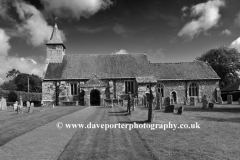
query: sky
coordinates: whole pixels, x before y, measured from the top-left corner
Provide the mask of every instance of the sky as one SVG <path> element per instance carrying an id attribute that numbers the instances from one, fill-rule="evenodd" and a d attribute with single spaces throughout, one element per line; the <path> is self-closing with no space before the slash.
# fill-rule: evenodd
<path id="1" fill-rule="evenodd" d="M 24 73 L 42 75 L 46 57 L 46 44 L 51 35 L 55 21 L 55 17 L 58 17 L 57 22 L 63 40 L 66 47 L 66 54 L 121 54 L 146 53 L 150 62 L 190 62 L 211 49 L 222 46 L 234 47 L 240 50 L 240 0 L 0 0 L 0 81 L 4 80 L 8 71 L 14 68 Z"/>

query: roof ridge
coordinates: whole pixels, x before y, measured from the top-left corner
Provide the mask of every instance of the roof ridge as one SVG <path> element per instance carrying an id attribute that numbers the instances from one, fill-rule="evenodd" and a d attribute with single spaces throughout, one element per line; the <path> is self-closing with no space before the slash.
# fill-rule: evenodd
<path id="1" fill-rule="evenodd" d="M 194 61 L 192 62 L 152 62 L 149 64 L 155 64 L 153 65 L 158 64 L 177 64 L 190 63 L 196 63 Z"/>
<path id="2" fill-rule="evenodd" d="M 89 55 L 87 56 L 91 55 L 89 56 L 100 55 L 146 55 L 143 53 L 137 53 L 123 54 L 111 54 L 113 53 L 107 54 L 108 53 L 104 54 L 66 54 L 66 56 L 76 56 Z"/>

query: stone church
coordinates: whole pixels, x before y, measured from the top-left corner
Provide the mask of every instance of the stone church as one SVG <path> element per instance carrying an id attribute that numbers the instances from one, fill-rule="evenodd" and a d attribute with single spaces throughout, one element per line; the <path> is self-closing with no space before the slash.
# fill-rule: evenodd
<path id="1" fill-rule="evenodd" d="M 170 97 L 173 103 L 181 103 L 193 96 L 199 103 L 204 95 L 213 99 L 217 99 L 219 87 L 219 77 L 209 64 L 200 61 L 172 63 L 152 63 L 148 61 L 146 54 L 79 54 L 75 55 L 66 53 L 66 48 L 61 38 L 57 24 L 55 24 L 50 40 L 46 43 L 47 57 L 43 76 L 42 89 L 42 96 L 43 102 L 55 102 L 60 105 L 66 102 L 72 102 L 77 104 L 81 103 L 85 105 L 102 105 L 104 100 L 109 97 L 117 99 L 130 92 L 134 96 L 140 99 L 146 94 L 151 83 L 153 93 L 161 93 L 162 99 Z"/>

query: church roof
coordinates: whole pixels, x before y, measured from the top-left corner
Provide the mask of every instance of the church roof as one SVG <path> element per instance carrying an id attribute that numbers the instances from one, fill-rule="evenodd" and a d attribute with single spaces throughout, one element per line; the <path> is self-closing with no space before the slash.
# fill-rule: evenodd
<path id="1" fill-rule="evenodd" d="M 62 63 L 50 63 L 47 69 L 44 80 L 65 79 L 90 79 L 95 74 L 99 79 L 118 78 L 138 78 L 139 81 L 146 81 L 155 79 L 160 80 L 197 80 L 214 79 L 218 80 L 220 79 L 216 72 L 212 69 L 210 65 L 204 62 L 197 61 L 193 62 L 167 63 L 151 63 L 147 60 L 147 56 L 144 54 L 81 54 L 77 55 L 65 55 Z"/>
<path id="2" fill-rule="evenodd" d="M 61 44 L 65 47 L 62 40 L 60 33 L 60 32 L 56 23 L 55 22 L 55 26 L 54 26 L 52 34 L 49 41 L 48 40 L 47 45 L 50 44 Z"/>
<path id="3" fill-rule="evenodd" d="M 44 80 L 55 79 L 88 79 L 95 75 L 100 79 L 117 78 L 133 78 L 143 76 L 149 76 L 150 72 L 149 63 L 145 54 L 80 54 L 78 55 L 65 55 L 61 64 L 57 64 L 51 63 L 48 66 L 45 76 Z"/>
<path id="4" fill-rule="evenodd" d="M 153 72 L 153 75 L 159 80 L 192 80 L 211 79 L 220 79 L 220 78 L 210 65 L 204 62 L 199 61 L 195 61 L 193 62 L 189 62 L 169 63 L 151 63 L 151 68 Z"/>

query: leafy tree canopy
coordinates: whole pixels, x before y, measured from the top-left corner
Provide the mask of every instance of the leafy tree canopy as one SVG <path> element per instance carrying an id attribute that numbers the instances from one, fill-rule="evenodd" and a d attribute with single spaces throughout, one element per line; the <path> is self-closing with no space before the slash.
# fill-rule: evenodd
<path id="1" fill-rule="evenodd" d="M 220 83 L 220 88 L 226 87 L 227 86 L 232 83 L 236 82 L 239 78 L 240 66 L 240 54 L 237 49 L 233 48 L 224 47 L 220 47 L 218 48 L 212 49 L 200 56 L 195 59 L 206 62 L 210 64 L 210 65 L 215 71 L 219 76 L 221 78 Z"/>
<path id="2" fill-rule="evenodd" d="M 22 72 L 18 71 L 20 70 L 13 69 L 9 71 L 6 73 L 6 78 L 11 77 L 15 77 Z"/>
<path id="3" fill-rule="evenodd" d="M 40 77 L 36 75 L 33 74 L 31 75 L 24 73 L 20 73 L 18 70 L 14 69 L 10 71 L 8 71 L 7 76 L 9 77 L 13 76 L 14 77 L 13 79 L 3 83 L 0 87 L 2 89 L 7 90 L 11 90 L 22 91 L 27 92 L 28 90 L 28 82 L 29 84 L 29 92 L 42 92 L 42 82 Z"/>

